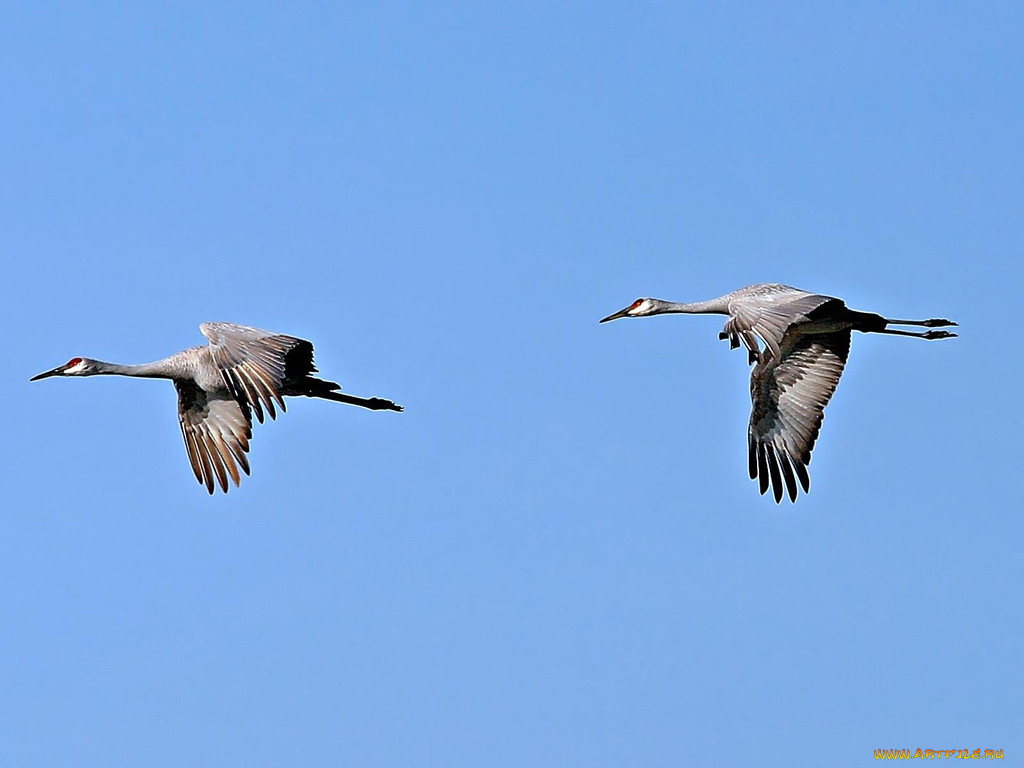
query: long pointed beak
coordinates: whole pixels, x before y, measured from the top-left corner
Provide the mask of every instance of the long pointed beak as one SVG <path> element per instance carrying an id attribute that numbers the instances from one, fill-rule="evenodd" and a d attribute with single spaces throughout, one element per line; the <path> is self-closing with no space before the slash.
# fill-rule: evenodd
<path id="1" fill-rule="evenodd" d="M 61 375 L 67 367 L 63 365 L 55 368 L 32 377 L 29 381 L 35 381 L 55 376 Z"/>
<path id="2" fill-rule="evenodd" d="M 599 323 L 603 323 L 611 321 L 620 318 L 624 317 L 628 317 L 628 311 L 632 306 L 625 308 L 606 317 L 600 320 Z"/>

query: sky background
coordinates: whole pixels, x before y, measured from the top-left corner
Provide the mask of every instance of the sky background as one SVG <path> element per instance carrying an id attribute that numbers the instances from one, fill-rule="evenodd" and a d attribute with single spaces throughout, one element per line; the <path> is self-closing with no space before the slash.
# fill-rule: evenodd
<path id="1" fill-rule="evenodd" d="M 0 563 L 0 764 L 12 766 L 617 766 L 867 764 L 877 747 L 1001 749 L 1016 762 L 1024 751 L 1019 317 L 1024 239 L 1024 8 L 1018 3 L 450 3 L 56 3 L 6 2 L 0 10 L 2 309 L 7 338 Z M 901 317 L 953 317 L 962 337 L 945 343 L 858 334 L 811 464 L 811 495 L 777 506 L 746 478 L 747 364 L 717 338 L 722 318 L 674 317 L 596 324 L 640 296 L 700 301 L 754 282 L 781 282 L 845 299 L 851 307 Z M 321 401 L 297 400 L 277 422 L 255 426 L 251 476 L 227 495 L 208 496 L 190 474 L 170 383 L 112 378 L 27 380 L 73 356 L 142 363 L 203 342 L 202 321 L 241 322 L 313 340 L 321 373 L 353 394 L 394 398 L 405 413 L 376 413 Z"/>

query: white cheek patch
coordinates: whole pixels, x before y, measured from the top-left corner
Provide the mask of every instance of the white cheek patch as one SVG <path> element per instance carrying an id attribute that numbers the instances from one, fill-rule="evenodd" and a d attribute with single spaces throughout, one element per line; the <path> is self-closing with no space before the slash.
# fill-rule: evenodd
<path id="1" fill-rule="evenodd" d="M 639 314 L 644 313 L 650 310 L 652 305 L 649 300 L 645 299 L 634 309 L 630 310 L 630 314 Z"/>
<path id="2" fill-rule="evenodd" d="M 75 374 L 81 372 L 85 367 L 85 361 L 81 361 L 73 366 L 69 368 L 65 369 L 64 374 Z"/>

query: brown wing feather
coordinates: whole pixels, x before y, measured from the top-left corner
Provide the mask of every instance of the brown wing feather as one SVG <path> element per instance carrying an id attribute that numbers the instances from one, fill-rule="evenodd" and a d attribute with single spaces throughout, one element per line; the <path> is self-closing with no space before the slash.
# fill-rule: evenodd
<path id="1" fill-rule="evenodd" d="M 759 479 L 762 495 L 770 483 L 777 501 L 781 500 L 784 485 L 792 501 L 797 497 L 796 479 L 807 493 L 809 489 L 809 476 L 806 469 L 823 420 L 824 410 L 836 389 L 849 353 L 851 331 L 843 330 L 830 333 L 808 335 L 798 339 L 782 355 L 781 360 L 772 357 L 757 364 L 751 374 L 752 409 L 748 431 L 750 477 Z"/>
<path id="2" fill-rule="evenodd" d="M 227 493 L 229 476 L 236 486 L 240 483 L 239 465 L 248 476 L 250 470 L 247 456 L 252 424 L 249 406 L 228 394 L 208 393 L 189 380 L 174 380 L 179 397 L 179 422 L 192 469 L 199 483 L 205 485 L 209 493 L 213 495 L 215 482 Z"/>

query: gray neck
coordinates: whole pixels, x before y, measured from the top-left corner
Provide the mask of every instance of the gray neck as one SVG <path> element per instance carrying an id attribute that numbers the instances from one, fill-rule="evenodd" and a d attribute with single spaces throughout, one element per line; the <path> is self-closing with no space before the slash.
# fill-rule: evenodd
<path id="1" fill-rule="evenodd" d="M 155 361 L 155 362 L 133 365 L 118 364 L 99 361 L 94 361 L 95 375 L 116 375 L 136 377 L 170 379 L 174 378 L 165 360 Z"/>
<path id="2" fill-rule="evenodd" d="M 711 300 L 689 303 L 682 303 L 659 300 L 653 300 L 656 304 L 656 311 L 651 314 L 683 313 L 688 314 L 729 314 L 728 301 L 726 297 L 720 297 Z"/>

